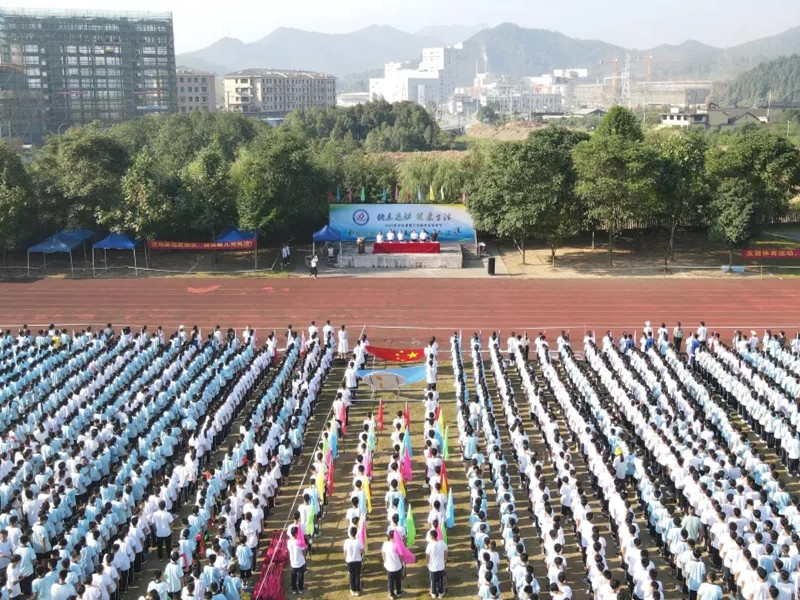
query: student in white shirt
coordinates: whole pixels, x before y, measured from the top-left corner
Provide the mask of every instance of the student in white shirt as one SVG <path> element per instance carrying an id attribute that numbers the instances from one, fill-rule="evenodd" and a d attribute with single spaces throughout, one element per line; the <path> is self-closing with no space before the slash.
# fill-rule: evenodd
<path id="1" fill-rule="evenodd" d="M 396 552 L 393 540 L 395 531 L 391 530 L 387 534 L 387 540 L 382 544 L 381 553 L 384 567 L 387 571 L 388 589 L 389 595 L 393 598 L 398 598 L 406 594 L 402 589 L 402 571 L 403 563 L 398 553 Z"/>
<path id="2" fill-rule="evenodd" d="M 295 526 L 290 529 L 290 535 L 287 543 L 290 565 L 292 569 L 291 581 L 292 593 L 304 593 L 304 578 L 306 567 L 305 548 L 300 547 L 297 542 L 297 537 L 299 534 L 299 528 Z"/>
<path id="3" fill-rule="evenodd" d="M 350 592 L 352 596 L 359 596 L 361 592 L 361 578 L 362 556 L 364 547 L 360 540 L 357 539 L 357 531 L 356 527 L 349 527 L 349 538 L 344 542 L 343 551 L 349 574 L 349 580 Z"/>
<path id="4" fill-rule="evenodd" d="M 435 530 L 431 530 L 428 535 L 429 540 L 426 549 L 426 554 L 428 558 L 428 567 L 430 578 L 430 593 L 432 598 L 442 598 L 444 595 L 444 581 L 447 553 L 447 547 L 443 540 L 438 539 L 438 535 Z"/>

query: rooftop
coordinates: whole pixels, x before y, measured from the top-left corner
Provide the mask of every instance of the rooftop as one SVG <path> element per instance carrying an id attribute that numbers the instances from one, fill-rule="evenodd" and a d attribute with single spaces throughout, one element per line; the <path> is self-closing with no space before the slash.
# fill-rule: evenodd
<path id="1" fill-rule="evenodd" d="M 299 78 L 318 79 L 331 78 L 335 79 L 334 75 L 310 71 L 306 71 L 286 69 L 250 68 L 226 74 L 225 77 L 270 77 Z"/>
<path id="2" fill-rule="evenodd" d="M 119 11 L 84 9 L 63 9 L 8 7 L 1 7 L 0 16 L 5 17 L 13 16 L 37 18 L 91 18 L 114 19 L 147 20 L 172 20 L 172 12 L 126 11 Z"/>
<path id="3" fill-rule="evenodd" d="M 205 76 L 215 76 L 216 73 L 199 69 L 183 66 L 176 66 L 176 73 L 181 74 L 187 74 Z"/>

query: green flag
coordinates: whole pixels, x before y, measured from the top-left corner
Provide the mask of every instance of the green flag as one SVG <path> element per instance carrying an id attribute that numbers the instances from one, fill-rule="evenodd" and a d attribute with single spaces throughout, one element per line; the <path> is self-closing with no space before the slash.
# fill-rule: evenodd
<path id="1" fill-rule="evenodd" d="M 440 527 L 441 532 L 443 541 L 444 541 L 446 545 L 448 542 L 447 532 L 447 528 L 443 523 Z"/>
<path id="2" fill-rule="evenodd" d="M 443 443 L 443 456 L 444 460 L 449 460 L 450 456 L 448 439 L 449 435 L 449 426 L 446 426 L 445 429 Z"/>
<path id="3" fill-rule="evenodd" d="M 310 536 L 314 534 L 314 523 L 315 517 L 313 509 L 310 509 L 308 512 L 307 521 L 305 525 L 305 533 Z"/>
<path id="4" fill-rule="evenodd" d="M 407 538 L 407 546 L 410 547 L 414 545 L 416 537 L 416 530 L 411 505 L 409 504 L 407 512 L 406 522 Z"/>
<path id="5" fill-rule="evenodd" d="M 363 187 L 362 186 L 361 191 L 360 198 L 362 203 L 364 203 L 366 200 L 365 188 Z"/>

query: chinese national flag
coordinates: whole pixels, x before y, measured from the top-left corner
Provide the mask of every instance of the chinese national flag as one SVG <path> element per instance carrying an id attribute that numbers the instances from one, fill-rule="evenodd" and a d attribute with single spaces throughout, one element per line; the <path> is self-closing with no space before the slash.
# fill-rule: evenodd
<path id="1" fill-rule="evenodd" d="M 394 349 L 369 346 L 368 352 L 381 359 L 391 362 L 411 362 L 424 360 L 425 357 L 423 348 Z"/>

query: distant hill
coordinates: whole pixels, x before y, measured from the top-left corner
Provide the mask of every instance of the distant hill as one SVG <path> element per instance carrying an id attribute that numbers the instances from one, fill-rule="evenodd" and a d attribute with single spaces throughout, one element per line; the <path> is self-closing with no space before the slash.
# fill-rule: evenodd
<path id="1" fill-rule="evenodd" d="M 348 34 L 326 34 L 287 28 L 278 29 L 259 41 L 248 43 L 225 37 L 206 48 L 177 56 L 178 64 L 215 71 L 219 74 L 252 67 L 294 68 L 328 72 L 362 86 L 368 85 L 363 74 L 381 69 L 388 61 L 419 61 L 422 48 L 464 41 L 471 65 L 478 64 L 482 70 L 484 53 L 488 58 L 489 72 L 515 77 L 540 75 L 557 68 L 580 67 L 589 69 L 591 79 L 599 79 L 612 73 L 611 61 L 617 56 L 619 73 L 623 70 L 627 53 L 631 56 L 631 72 L 636 77 L 646 76 L 649 55 L 653 79 L 698 79 L 719 81 L 731 79 L 765 61 L 781 56 L 800 52 L 800 26 L 777 35 L 722 49 L 692 40 L 676 45 L 661 45 L 648 49 L 628 49 L 599 40 L 576 39 L 554 31 L 522 28 L 510 22 L 475 32 L 478 27 L 455 26 L 427 27 L 415 33 L 407 33 L 389 26 L 371 26 Z"/>
<path id="2" fill-rule="evenodd" d="M 434 26 L 424 27 L 413 34 L 422 37 L 438 39 L 445 45 L 450 45 L 465 41 L 474 35 L 481 31 L 489 28 L 488 24 L 478 24 L 480 25 L 468 26 L 456 25 Z"/>
<path id="3" fill-rule="evenodd" d="M 800 106 L 800 54 L 794 54 L 763 63 L 741 75 L 717 89 L 713 95 L 712 101 L 722 106 L 729 106 L 746 108 L 759 106 L 764 107 L 770 102 L 774 105 L 793 105 Z"/>
<path id="4" fill-rule="evenodd" d="M 214 64 L 218 66 L 217 72 L 222 74 L 246 68 L 262 67 L 302 69 L 330 73 L 340 77 L 381 67 L 388 61 L 419 59 L 423 47 L 443 45 L 439 39 L 404 32 L 389 26 L 372 26 L 347 34 L 327 34 L 288 28 L 279 28 L 260 40 L 250 43 L 244 43 L 239 40 L 224 38 L 206 48 L 177 56 L 179 64 L 200 68 L 200 64 Z"/>

